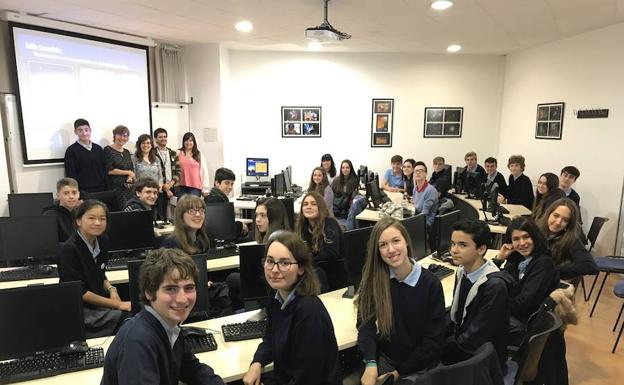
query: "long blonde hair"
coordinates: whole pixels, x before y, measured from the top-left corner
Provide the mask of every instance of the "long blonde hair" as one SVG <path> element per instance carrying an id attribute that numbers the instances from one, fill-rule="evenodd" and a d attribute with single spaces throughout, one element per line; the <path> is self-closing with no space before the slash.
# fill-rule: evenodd
<path id="1" fill-rule="evenodd" d="M 174 236 L 180 245 L 182 250 L 189 254 L 194 254 L 205 251 L 199 249 L 191 239 L 191 229 L 185 224 L 183 216 L 185 212 L 191 209 L 201 210 L 205 211 L 206 206 L 202 198 L 188 194 L 181 197 L 178 201 L 175 212 L 175 221 Z M 208 249 L 210 246 L 210 240 L 203 226 L 196 233 L 196 238 L 203 249 Z"/>

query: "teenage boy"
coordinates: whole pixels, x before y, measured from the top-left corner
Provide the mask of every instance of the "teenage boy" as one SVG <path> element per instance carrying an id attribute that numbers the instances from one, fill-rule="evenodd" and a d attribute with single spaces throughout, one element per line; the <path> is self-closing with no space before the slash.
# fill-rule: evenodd
<path id="1" fill-rule="evenodd" d="M 489 342 L 493 343 L 498 355 L 501 367 L 505 367 L 509 316 L 510 314 L 506 275 L 502 274 L 494 263 L 484 259 L 491 237 L 488 225 L 482 221 L 465 219 L 454 223 L 451 239 L 451 253 L 454 263 L 459 266 L 456 272 L 452 306 L 449 314 L 452 324 L 452 335 L 451 340 L 457 343 L 462 350 L 474 351 L 484 343 Z"/>
<path id="2" fill-rule="evenodd" d="M 496 183 L 498 186 L 499 190 L 498 190 L 500 194 L 505 195 L 506 187 L 507 189 L 507 184 L 503 175 L 497 171 L 497 159 L 492 157 L 488 157 L 484 162 L 486 174 L 487 176 L 485 181 L 489 187 L 492 183 Z"/>
<path id="3" fill-rule="evenodd" d="M 76 227 L 73 212 L 81 203 L 80 199 L 79 184 L 74 178 L 62 178 L 56 183 L 57 195 L 57 200 L 54 204 L 43 209 L 41 214 L 48 216 L 55 216 L 57 221 L 57 226 L 59 242 L 63 243 L 72 235 Z"/>
<path id="4" fill-rule="evenodd" d="M 570 199 L 576 203 L 577 207 L 581 208 L 580 207 L 580 196 L 572 187 L 577 180 L 580 176 L 580 171 L 574 166 L 565 166 L 561 171 L 559 178 L 559 188 L 564 191 L 566 197 Z"/>
<path id="5" fill-rule="evenodd" d="M 431 176 L 428 182 L 435 187 L 442 196 L 446 196 L 451 186 L 451 181 L 448 174 L 444 172 L 445 168 L 445 159 L 440 156 L 436 156 L 433 160 L 433 171 Z"/>
<path id="6" fill-rule="evenodd" d="M 417 213 L 424 213 L 426 217 L 426 224 L 427 228 L 431 228 L 438 208 L 438 192 L 435 187 L 428 183 L 427 178 L 427 168 L 424 162 L 419 161 L 415 163 L 414 172 L 414 179 L 413 202 Z"/>
<path id="7" fill-rule="evenodd" d="M 88 121 L 81 118 L 74 121 L 74 132 L 77 136 L 78 140 L 67 148 L 64 158 L 65 176 L 76 180 L 83 191 L 92 192 L 105 191 L 107 188 L 107 171 L 105 159 L 102 147 L 91 141 L 91 129 Z"/>
<path id="8" fill-rule="evenodd" d="M 477 172 L 481 176 L 482 180 L 486 181 L 486 171 L 482 166 L 478 164 L 477 158 L 477 154 L 473 151 L 466 153 L 464 158 L 466 166 L 464 170 L 466 171 Z"/>
<path id="9" fill-rule="evenodd" d="M 224 385 L 223 380 L 207 365 L 201 363 L 190 351 L 179 325 L 188 317 L 196 301 L 196 283 L 198 279 L 198 272 L 195 264 L 191 258 L 180 250 L 162 248 L 148 253 L 147 257 L 141 268 L 139 280 L 141 299 L 145 306 L 138 314 L 124 323 L 113 340 L 106 354 L 101 385 L 134 384 L 138 385 L 149 384 L 174 385 L 180 381 L 190 385 Z"/>
<path id="10" fill-rule="evenodd" d="M 505 203 L 522 205 L 526 207 L 527 209 L 532 210 L 534 201 L 534 196 L 532 184 L 529 178 L 523 174 L 525 167 L 525 158 L 521 155 L 511 155 L 508 161 L 508 167 L 510 171 L 508 186 L 504 195 L 499 193 L 498 203 Z"/>
<path id="11" fill-rule="evenodd" d="M 403 192 L 405 191 L 403 175 L 402 170 L 403 160 L 402 156 L 398 155 L 394 155 L 391 159 L 391 168 L 386 170 L 383 180 L 382 185 L 383 190 L 394 192 Z"/>
<path id="12" fill-rule="evenodd" d="M 167 147 L 168 132 L 163 128 L 157 128 L 154 132 L 154 137 L 157 144 L 155 154 L 160 164 L 160 168 L 162 173 L 162 189 L 158 196 L 157 205 L 157 210 L 159 218 L 164 221 L 168 220 L 171 216 L 167 215 L 168 204 L 170 199 L 174 196 L 173 188 L 179 180 L 180 174 L 180 166 L 177 152 Z"/>
<path id="13" fill-rule="evenodd" d="M 235 179 L 235 174 L 230 169 L 221 167 L 223 168 L 216 169 L 214 186 L 209 193 L 204 199 L 206 204 L 217 203 L 222 203 L 229 202 L 228 196 L 233 190 Z M 239 237 L 243 237 L 247 235 L 248 229 L 246 225 L 240 221 L 236 221 L 237 230 L 238 230 Z"/>
<path id="14" fill-rule="evenodd" d="M 156 181 L 150 178 L 144 178 L 136 182 L 134 186 L 135 196 L 128 201 L 123 211 L 129 211 L 148 210 L 153 211 L 156 215 L 155 208 L 156 202 L 158 197 L 159 185 Z"/>

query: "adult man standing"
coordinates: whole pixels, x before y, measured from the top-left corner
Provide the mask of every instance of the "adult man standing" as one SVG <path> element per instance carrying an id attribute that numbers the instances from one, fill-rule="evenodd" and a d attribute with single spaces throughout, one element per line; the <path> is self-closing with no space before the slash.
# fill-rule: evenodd
<path id="1" fill-rule="evenodd" d="M 74 121 L 74 133 L 78 136 L 78 140 L 67 148 L 64 158 L 65 172 L 66 177 L 75 179 L 78 183 L 82 191 L 91 192 L 106 191 L 107 181 L 107 172 L 105 159 L 102 147 L 91 141 L 91 127 L 87 120 L 81 118 Z"/>
<path id="2" fill-rule="evenodd" d="M 169 201 L 174 195 L 173 187 L 178 183 L 180 175 L 180 167 L 177 152 L 167 147 L 168 132 L 163 128 L 157 128 L 154 132 L 155 141 L 157 145 L 156 150 L 156 155 L 160 163 L 162 174 L 162 180 L 160 181 L 162 185 L 162 189 L 159 195 L 157 203 L 157 210 L 159 218 L 164 221 L 168 219 L 167 210 Z"/>

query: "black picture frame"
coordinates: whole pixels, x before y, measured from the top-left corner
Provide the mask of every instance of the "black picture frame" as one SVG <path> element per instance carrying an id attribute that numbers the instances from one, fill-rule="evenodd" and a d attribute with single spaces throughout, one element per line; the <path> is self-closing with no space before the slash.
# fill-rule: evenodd
<path id="1" fill-rule="evenodd" d="M 464 109 L 461 107 L 426 107 L 424 113 L 423 138 L 461 138 L 462 134 Z"/>
<path id="2" fill-rule="evenodd" d="M 321 122 L 322 116 L 322 107 L 318 106 L 281 106 L 281 138 L 320 138 L 322 126 Z"/>
<path id="3" fill-rule="evenodd" d="M 394 110 L 394 99 L 390 98 L 372 98 L 371 143 L 371 147 L 392 147 L 393 120 Z"/>
<path id="4" fill-rule="evenodd" d="M 543 103 L 537 105 L 536 119 L 535 138 L 538 139 L 557 140 L 561 140 L 562 136 L 563 123 L 565 108 L 565 102 L 558 102 L 556 103 Z"/>

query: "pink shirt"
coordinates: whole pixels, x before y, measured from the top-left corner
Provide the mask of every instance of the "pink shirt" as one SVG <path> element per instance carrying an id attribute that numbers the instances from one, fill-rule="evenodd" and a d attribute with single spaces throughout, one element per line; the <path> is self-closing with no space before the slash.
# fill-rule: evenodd
<path id="1" fill-rule="evenodd" d="M 183 186 L 196 188 L 202 190 L 203 187 L 201 178 L 200 163 L 191 157 L 186 157 L 184 151 L 179 151 L 179 159 L 181 170 L 180 181 L 180 185 Z"/>

